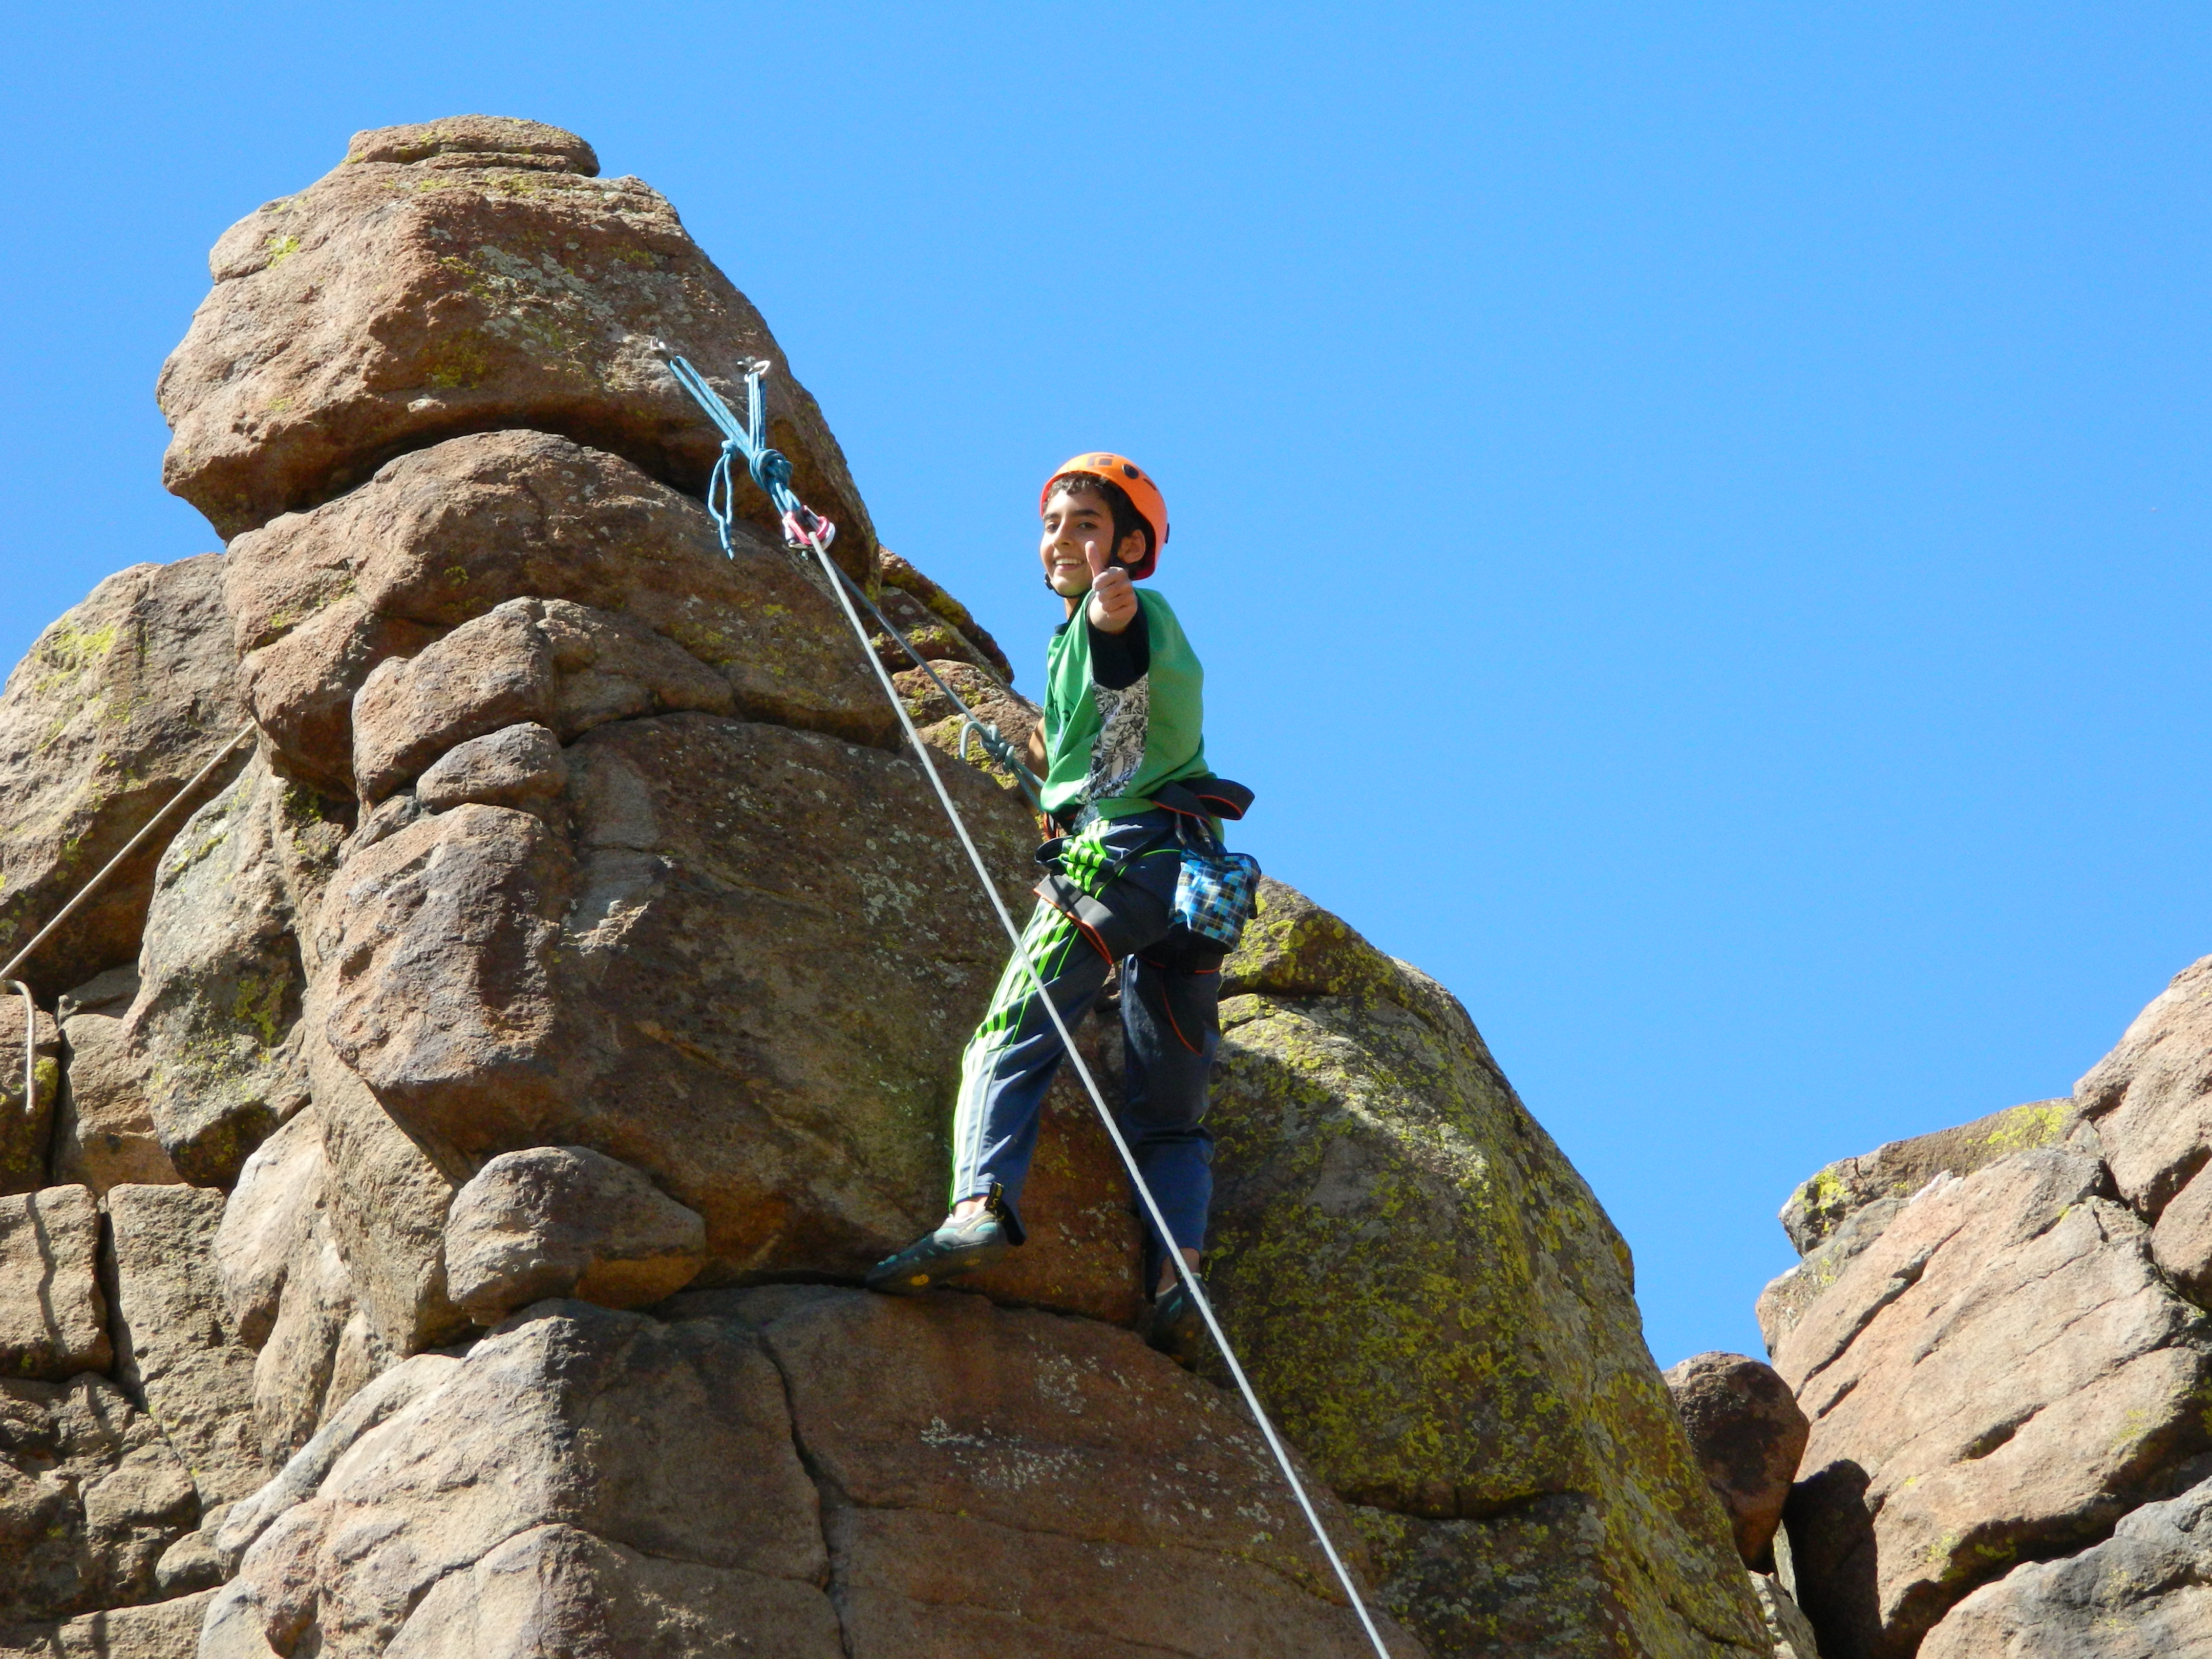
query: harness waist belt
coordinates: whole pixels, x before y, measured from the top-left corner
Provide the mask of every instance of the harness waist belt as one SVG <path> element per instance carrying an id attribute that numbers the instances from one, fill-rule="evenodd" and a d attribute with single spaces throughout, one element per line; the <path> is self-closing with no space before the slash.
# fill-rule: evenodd
<path id="1" fill-rule="evenodd" d="M 1160 786 L 1149 799 L 1152 807 L 1186 816 L 1236 821 L 1243 817 L 1255 797 L 1252 788 L 1221 777 L 1206 776 Z M 1099 820 L 1102 816 L 1095 805 L 1086 803 L 1071 815 L 1054 815 L 1054 822 L 1066 834 L 1076 834 Z"/>

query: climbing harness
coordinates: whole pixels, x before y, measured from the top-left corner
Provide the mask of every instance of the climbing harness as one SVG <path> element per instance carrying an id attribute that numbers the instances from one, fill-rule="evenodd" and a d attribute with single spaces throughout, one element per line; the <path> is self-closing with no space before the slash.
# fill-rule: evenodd
<path id="1" fill-rule="evenodd" d="M 0 968 L 0 988 L 21 991 L 26 1005 L 26 1114 L 33 1111 L 35 1092 L 35 999 L 27 986 L 10 977 L 110 877 L 141 848 L 180 802 L 191 796 L 243 742 L 255 734 L 257 727 L 250 723 L 232 737 L 131 838 L 124 848 L 102 866 L 16 954 Z"/>
<path id="2" fill-rule="evenodd" d="M 836 526 L 809 510 L 790 489 L 791 468 L 787 458 L 765 444 L 761 381 L 773 366 L 766 360 L 748 360 L 746 381 L 748 421 L 741 425 L 699 371 L 661 342 L 673 375 L 724 434 L 724 443 L 709 480 L 705 501 L 726 556 L 736 557 L 732 535 L 736 518 L 734 463 L 739 457 L 779 511 L 787 546 L 797 551 L 810 549 L 809 531 L 818 532 L 823 549 L 833 542 Z M 964 761 L 970 737 L 1011 773 L 1036 810 L 1043 811 L 1036 779 L 995 726 L 977 715 L 935 670 L 928 659 L 888 619 L 865 590 L 832 561 L 823 560 L 834 580 L 857 598 L 888 636 L 902 647 L 961 716 L 960 753 Z M 997 690 L 1011 697 L 1012 690 L 987 671 L 977 668 Z"/>
<path id="3" fill-rule="evenodd" d="M 811 552 L 821 566 L 993 908 L 1125 1167 L 1154 1228 L 1164 1240 L 1174 1236 L 1085 1059 L 1022 942 L 1022 936 L 890 674 L 875 653 L 866 626 L 847 591 L 867 596 L 828 556 L 835 527 L 807 509 L 791 490 L 789 460 L 764 443 L 760 382 L 772 366 L 756 359 L 744 369 L 748 421 L 741 425 L 708 382 L 686 360 L 669 352 L 671 371 L 724 434 L 724 446 L 711 481 L 707 504 L 724 529 L 725 550 L 732 502 L 732 458 L 740 454 L 780 514 L 787 546 Z M 1177 1281 L 1185 1286 L 1379 1658 L 1391 1658 L 1358 1588 L 1318 1516 L 1287 1452 L 1225 1335 L 1207 1295 L 1195 1275 L 1182 1273 Z"/>

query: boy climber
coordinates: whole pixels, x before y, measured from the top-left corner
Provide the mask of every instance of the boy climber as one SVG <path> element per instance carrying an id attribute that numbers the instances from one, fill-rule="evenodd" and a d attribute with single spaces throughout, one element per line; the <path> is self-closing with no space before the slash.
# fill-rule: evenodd
<path id="1" fill-rule="evenodd" d="M 1185 854 L 1220 856 L 1218 819 L 1241 817 L 1251 792 L 1209 774 L 1201 738 L 1202 670 L 1166 600 L 1133 584 L 1152 574 L 1169 530 L 1164 500 L 1152 480 L 1122 456 L 1090 453 L 1066 463 L 1040 495 L 1044 580 L 1066 608 L 1048 649 L 1047 699 L 1027 755 L 1055 837 L 1037 853 L 1048 871 L 1020 945 L 1072 1030 L 1120 965 L 1126 1060 L 1121 1128 L 1172 1233 L 1172 1249 L 1146 1220 L 1146 1283 L 1156 1297 L 1152 1345 L 1187 1359 L 1204 1329 L 1183 1277 L 1197 1272 L 1212 1191 L 1212 1136 L 1204 1126 L 1208 1073 L 1218 1042 L 1218 969 L 1238 920 L 1209 920 L 1190 908 Z M 1042 1099 L 1063 1057 L 1063 1045 L 1018 957 L 1009 962 L 985 1017 L 964 1051 L 952 1137 L 951 1211 L 941 1226 L 869 1272 L 870 1288 L 906 1295 L 995 1262 L 1024 1237 L 1018 1204 L 1036 1144 Z"/>

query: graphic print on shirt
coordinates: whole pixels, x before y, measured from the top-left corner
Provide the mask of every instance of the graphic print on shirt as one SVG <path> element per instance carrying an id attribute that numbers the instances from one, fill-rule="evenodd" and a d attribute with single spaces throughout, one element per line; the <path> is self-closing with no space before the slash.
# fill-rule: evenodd
<path id="1" fill-rule="evenodd" d="M 1093 804 L 1120 796 L 1143 766 L 1149 727 L 1150 699 L 1148 676 L 1120 690 L 1093 684 L 1091 689 L 1102 724 L 1092 744 L 1091 763 L 1083 799 Z"/>

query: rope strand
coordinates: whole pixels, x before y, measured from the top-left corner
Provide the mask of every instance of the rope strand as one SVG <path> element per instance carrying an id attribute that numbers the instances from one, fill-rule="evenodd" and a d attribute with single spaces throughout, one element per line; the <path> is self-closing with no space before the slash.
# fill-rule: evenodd
<path id="1" fill-rule="evenodd" d="M 0 981 L 0 989 L 12 989 L 20 993 L 23 1001 L 26 1024 L 24 1071 L 25 1102 L 24 1111 L 27 1117 L 35 1116 L 36 1075 L 36 1043 L 35 1022 L 39 1012 L 34 995 L 27 984 L 17 980 Z"/>

